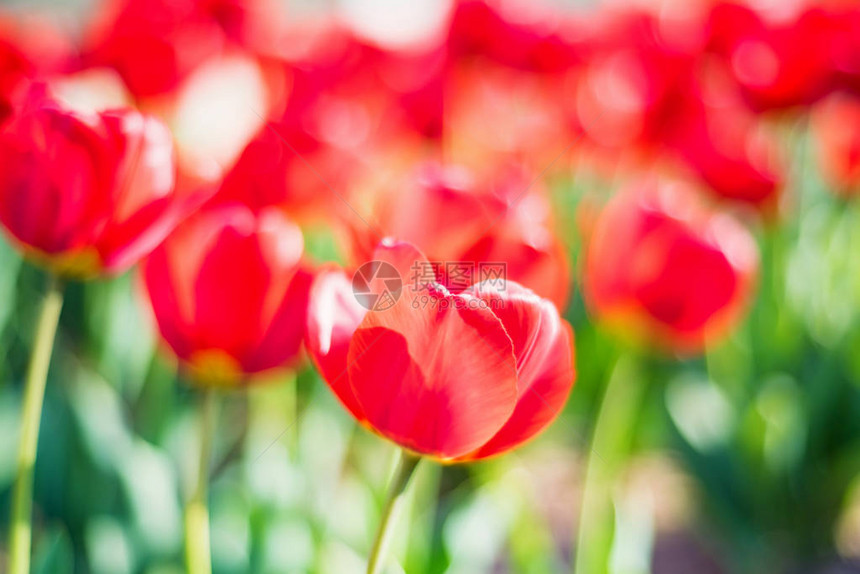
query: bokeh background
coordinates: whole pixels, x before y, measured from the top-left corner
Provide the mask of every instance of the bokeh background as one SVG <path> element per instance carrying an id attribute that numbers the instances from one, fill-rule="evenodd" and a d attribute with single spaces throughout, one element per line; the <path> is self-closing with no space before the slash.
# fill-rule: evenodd
<path id="1" fill-rule="evenodd" d="M 821 166 L 826 154 L 809 128 L 819 93 L 781 107 L 747 97 L 742 109 L 782 157 L 763 196 L 728 205 L 754 232 L 761 254 L 760 273 L 748 313 L 727 338 L 691 359 L 637 350 L 594 322 L 583 300 L 580 277 L 590 215 L 618 189 L 646 173 L 691 178 L 704 188 L 714 184 L 694 169 L 678 168 L 675 147 L 667 158 L 629 132 L 659 131 L 661 115 L 647 106 L 666 85 L 676 91 L 662 106 L 681 107 L 694 92 L 673 84 L 678 67 L 690 66 L 683 48 L 666 57 L 668 38 L 694 41 L 696 19 L 711 3 L 644 4 L 628 9 L 652 15 L 643 35 L 607 39 L 600 15 L 615 9 L 592 2 L 558 2 L 518 14 L 511 37 L 487 38 L 492 55 L 462 65 L 444 103 L 444 156 L 496 174 L 506 161 L 523 163 L 540 177 L 570 272 L 557 275 L 572 288 L 564 314 L 576 330 L 577 382 L 564 413 L 541 438 L 504 457 L 466 466 L 422 465 L 400 526 L 392 572 L 477 574 L 571 572 L 584 527 L 590 550 L 619 574 L 855 572 L 860 543 L 860 207 Z M 181 507 L 194 475 L 197 395 L 178 375 L 174 358 L 160 345 L 135 272 L 108 281 L 70 284 L 50 372 L 36 470 L 35 573 L 162 574 L 182 572 Z M 292 372 L 276 371 L 254 386 L 224 393 L 216 439 L 210 501 L 214 570 L 218 573 L 361 573 L 393 462 L 394 447 L 357 426 L 306 362 Z M 261 48 L 250 41 L 236 57 L 264 63 L 259 68 L 237 68 L 199 88 L 186 107 L 166 113 L 188 164 L 230 164 L 259 129 L 258 116 L 277 115 L 271 95 L 259 96 L 268 66 L 301 70 L 306 61 L 292 52 L 338 23 L 338 33 L 395 53 L 433 42 L 455 9 L 448 2 L 335 1 L 283 3 L 286 37 Z M 362 187 L 390 187 L 427 152 L 421 139 L 434 131 L 432 121 L 390 129 L 380 119 L 391 106 L 362 74 L 371 64 L 362 61 L 315 86 L 298 72 L 281 92 L 287 107 L 297 93 L 332 102 L 316 119 L 331 128 L 306 148 L 315 173 L 296 163 L 293 186 L 286 203 L 302 216 L 307 252 L 315 261 L 348 261 L 342 245 L 352 216 L 318 179 L 326 180 L 372 217 Z M 15 459 L 22 385 L 44 273 L 24 261 L 4 239 L 0 244 L 0 528 L 6 530 Z M 2 4 L 15 32 L 45 40 L 32 15 L 72 46 L 86 45 L 94 19 L 107 18 L 113 8 L 97 2 L 23 2 Z M 160 103 L 118 86 L 114 76 L 81 83 L 78 70 L 56 71 L 79 99 Z M 534 34 L 559 41 L 559 69 L 516 61 Z M 777 42 L 813 53 L 820 44 L 799 28 Z M 640 61 L 649 81 L 637 83 L 611 66 Z M 752 95 L 769 70 L 753 57 Z M 340 104 L 367 97 L 367 118 Z M 619 422 L 594 435 L 599 414 Z M 598 75 L 590 97 L 587 74 Z M 856 114 L 843 120 L 860 131 Z M 718 57 L 695 52 L 697 63 Z M 339 167 L 359 164 L 345 176 Z M 407 60 L 409 70 L 427 65 Z M 810 82 L 812 74 L 791 63 Z"/>

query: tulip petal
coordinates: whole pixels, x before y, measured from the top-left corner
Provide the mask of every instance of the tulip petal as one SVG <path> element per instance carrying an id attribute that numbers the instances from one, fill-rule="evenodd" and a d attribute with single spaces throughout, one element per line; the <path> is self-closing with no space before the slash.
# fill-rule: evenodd
<path id="1" fill-rule="evenodd" d="M 163 338 L 179 358 L 189 358 L 193 350 L 193 343 L 187 336 L 191 328 L 189 321 L 190 317 L 182 312 L 181 295 L 171 271 L 170 257 L 168 251 L 162 248 L 154 251 L 143 263 L 141 267 L 141 274 L 158 328 Z"/>
<path id="2" fill-rule="evenodd" d="M 347 356 L 351 338 L 366 313 L 366 309 L 360 305 L 353 294 L 350 280 L 343 271 L 332 269 L 319 272 L 311 287 L 307 317 L 306 346 L 313 361 L 338 398 L 358 421 L 364 421 L 364 416 L 350 385 L 347 370 Z"/>
<path id="3" fill-rule="evenodd" d="M 504 262 L 503 275 L 496 278 L 505 283 L 508 279 L 527 286 L 543 297 L 552 300 L 559 309 L 564 309 L 569 298 L 570 286 L 568 262 L 563 247 L 553 238 L 544 245 L 530 244 L 525 237 L 519 237 L 515 234 L 505 234 L 495 230 L 480 239 L 460 257 L 460 261 L 473 262 L 476 283 L 493 277 L 493 269 L 498 273 L 499 262 Z"/>
<path id="4" fill-rule="evenodd" d="M 478 450 L 464 458 L 471 459 L 485 458 L 511 449 L 534 437 L 551 423 L 561 411 L 572 388 L 575 377 L 574 362 L 573 331 L 560 317 L 552 302 L 513 282 L 503 284 L 486 282 L 473 287 L 469 292 L 486 303 L 501 321 L 513 342 L 519 376 L 517 405 L 515 411 L 498 433 Z"/>
<path id="5" fill-rule="evenodd" d="M 262 327 L 261 322 L 262 311 L 272 278 L 272 273 L 268 266 L 254 229 L 254 220 L 249 210 L 247 221 L 235 221 L 221 229 L 212 247 L 203 260 L 195 282 L 195 322 L 199 349 L 220 349 L 240 361 L 252 348 Z"/>
<path id="6" fill-rule="evenodd" d="M 369 422 L 380 434 L 413 451 L 443 459 L 453 459 L 476 449 L 496 434 L 515 409 L 517 394 L 517 375 L 512 343 L 498 318 L 471 297 L 450 294 L 441 287 L 426 289 L 427 304 L 422 304 L 424 295 L 405 295 L 389 310 L 368 312 L 352 339 L 348 356 L 349 379 L 357 400 Z"/>
<path id="7" fill-rule="evenodd" d="M 364 422 L 365 416 L 349 383 L 348 368 L 348 352 L 351 338 L 367 312 L 366 308 L 360 304 L 353 291 L 352 279 L 342 270 L 330 269 L 318 273 L 311 290 L 307 320 L 306 345 L 311 357 L 336 396 L 359 422 Z M 417 261 L 427 261 L 419 251 L 407 243 L 386 240 L 373 251 L 370 261 L 385 261 L 393 265 L 404 279 L 410 271 L 410 267 Z"/>
<path id="8" fill-rule="evenodd" d="M 422 290 L 422 283 L 426 282 L 427 278 L 415 272 L 422 271 L 425 267 L 429 267 L 429 263 L 424 254 L 411 243 L 385 238 L 376 248 L 373 253 L 373 261 L 384 261 L 394 266 L 400 275 L 404 285 L 408 284 L 412 288 L 404 290 L 408 295 Z"/>
<path id="9" fill-rule="evenodd" d="M 283 365 L 285 357 L 297 357 L 304 335 L 304 328 L 307 318 L 308 298 L 314 274 L 305 269 L 298 269 L 291 279 L 289 284 L 265 334 L 252 353 L 243 361 L 242 366 L 246 372 L 257 372 Z"/>
<path id="10" fill-rule="evenodd" d="M 128 220 L 107 230 L 98 241 L 98 248 L 102 256 L 105 269 L 110 272 L 121 272 L 131 266 L 157 246 L 175 229 L 178 224 L 203 205 L 212 193 L 211 189 L 204 188 L 189 193 L 182 197 L 174 198 L 162 198 L 144 207 Z"/>

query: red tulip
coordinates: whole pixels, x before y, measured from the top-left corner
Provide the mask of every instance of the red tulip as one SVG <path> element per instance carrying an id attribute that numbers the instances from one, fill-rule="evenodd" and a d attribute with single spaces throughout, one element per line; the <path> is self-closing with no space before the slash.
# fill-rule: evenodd
<path id="1" fill-rule="evenodd" d="M 379 73 L 392 100 L 390 119 L 386 119 L 385 124 L 433 141 L 438 141 L 444 136 L 445 110 L 447 103 L 445 82 L 449 80 L 451 59 L 446 46 L 442 44 L 437 44 L 416 52 L 380 52 Z M 394 137 L 400 136 L 396 129 Z"/>
<path id="2" fill-rule="evenodd" d="M 570 104 L 573 81 L 578 72 L 548 74 L 520 70 L 482 59 L 466 59 L 452 64 L 445 80 L 443 149 L 439 154 L 448 161 L 478 168 L 500 163 L 500 158 L 514 158 L 536 171 L 547 170 L 549 176 L 566 173 L 569 166 L 569 155 L 563 153 L 573 142 L 572 130 L 577 129 Z M 518 109 L 520 113 L 511 113 L 511 109 Z"/>
<path id="3" fill-rule="evenodd" d="M 170 134 L 158 120 L 131 110 L 110 111 L 98 114 L 77 113 L 62 108 L 34 88 L 25 108 L 6 123 L 0 134 L 0 221 L 24 251 L 62 274 L 81 277 L 120 272 L 128 268 L 154 248 L 200 199 L 196 195 L 178 196 L 174 191 L 174 160 Z"/>
<path id="4" fill-rule="evenodd" d="M 404 284 L 394 305 L 386 310 L 364 310 L 352 295 L 350 279 L 339 269 L 321 273 L 312 287 L 307 330 L 307 345 L 313 359 L 336 395 L 360 423 L 413 452 L 445 461 L 473 460 L 503 453 L 534 437 L 553 421 L 563 406 L 574 381 L 572 331 L 551 303 L 512 281 L 503 285 L 477 284 L 456 295 L 437 283 Z M 391 263 L 405 280 L 414 267 L 429 264 L 419 251 L 407 243 L 384 243 L 375 251 L 374 260 Z"/>
<path id="5" fill-rule="evenodd" d="M 348 151 L 321 141 L 306 141 L 307 135 L 296 131 L 282 123 L 270 123 L 265 125 L 243 149 L 236 162 L 226 173 L 215 200 L 221 202 L 238 201 L 257 208 L 276 206 L 283 208 L 299 219 L 313 218 L 321 212 L 330 215 L 333 210 L 343 208 L 337 195 L 349 195 L 348 176 L 355 174 L 356 158 Z"/>
<path id="6" fill-rule="evenodd" d="M 760 120 L 732 94 L 720 93 L 707 87 L 704 94 L 692 94 L 671 128 L 666 130 L 665 146 L 681 160 L 712 191 L 719 197 L 748 204 L 766 213 L 775 211 L 785 179 L 785 170 L 777 141 L 769 136 Z"/>
<path id="7" fill-rule="evenodd" d="M 724 336 L 736 325 L 749 300 L 758 262 L 756 243 L 748 231 L 729 215 L 711 211 L 700 204 L 693 191 L 678 184 L 664 182 L 659 184 L 643 184 L 620 193 L 610 201 L 598 219 L 588 249 L 584 282 L 586 301 L 591 311 L 611 327 L 640 343 L 683 354 L 695 353 Z"/>
<path id="8" fill-rule="evenodd" d="M 204 209 L 179 227 L 145 261 L 142 268 L 144 282 L 161 335 L 173 351 L 191 370 L 197 382 L 213 384 L 236 384 L 246 376 L 283 365 L 298 357 L 302 341 L 311 275 L 302 264 L 303 239 L 300 229 L 276 209 L 265 209 L 256 214 L 248 207 L 238 204 L 227 204 Z"/>
<path id="9" fill-rule="evenodd" d="M 134 96 L 144 98 L 160 95 L 173 89 L 197 66 L 220 50 L 225 40 L 216 22 L 199 11 L 197 0 L 166 1 L 112 0 L 99 13 L 100 17 L 91 33 L 83 60 L 90 66 L 109 66 L 117 70 Z"/>
<path id="10" fill-rule="evenodd" d="M 844 94 L 834 94 L 817 105 L 813 110 L 811 126 L 817 150 L 818 163 L 825 177 L 835 190 L 846 195 L 860 193 L 860 97 Z"/>
<path id="11" fill-rule="evenodd" d="M 567 301 L 570 283 L 567 259 L 562 245 L 552 232 L 549 203 L 539 189 L 532 189 L 533 177 L 524 171 L 509 167 L 494 173 L 492 178 L 478 178 L 477 174 L 460 166 L 444 166 L 434 163 L 421 164 L 409 177 L 405 185 L 391 187 L 377 198 L 372 230 L 362 222 L 354 223 L 354 251 L 357 260 L 368 260 L 379 233 L 415 244 L 435 263 L 457 267 L 459 263 L 471 267 L 471 278 L 479 280 L 480 266 L 489 262 L 503 263 L 506 278 L 524 285 L 563 308 Z M 461 279 L 454 281 L 444 270 L 440 279 L 449 290 L 456 292 L 465 287 Z"/>
<path id="12" fill-rule="evenodd" d="M 11 41 L 0 37 L 0 124 L 13 112 L 13 97 L 15 92 L 26 78 L 32 73 L 33 67 L 26 55 Z"/>
<path id="13" fill-rule="evenodd" d="M 277 3 L 260 0 L 240 2 L 233 0 L 111 0 L 101 10 L 99 19 L 90 31 L 84 56 L 85 64 L 91 66 L 106 66 L 115 68 L 123 78 L 134 96 L 144 98 L 162 95 L 173 90 L 202 63 L 218 54 L 226 47 L 231 46 L 256 52 L 272 50 L 279 40 L 281 19 Z"/>
<path id="14" fill-rule="evenodd" d="M 388 50 L 376 45 L 335 23 L 323 22 L 315 28 L 306 26 L 289 34 L 289 47 L 284 57 L 291 88 L 284 111 L 279 121 L 285 137 L 297 150 L 320 143 L 343 150 L 366 153 L 363 149 L 371 138 L 374 142 L 383 136 L 399 135 L 406 128 L 431 139 L 439 136 L 443 96 L 440 84 L 447 69 L 447 52 L 439 42 L 411 51 Z"/>
<path id="15" fill-rule="evenodd" d="M 514 2 L 500 2 L 493 0 L 463 0 L 458 3 L 452 18 L 448 41 L 451 50 L 456 58 L 480 56 L 509 67 L 527 71 L 550 73 L 563 71 L 581 63 L 588 48 L 585 41 L 587 26 L 544 3 Z"/>
<path id="16" fill-rule="evenodd" d="M 288 210 L 291 215 L 301 218 L 344 208 L 339 196 L 349 196 L 361 162 L 387 134 L 389 124 L 403 124 L 403 118 L 391 116 L 393 90 L 387 88 L 383 78 L 413 86 L 422 74 L 394 57 L 364 43 L 340 26 L 326 23 L 317 27 L 305 27 L 289 34 L 291 52 L 284 55 L 282 70 L 290 88 L 282 109 L 275 113 L 268 125 L 262 127 L 246 147 L 226 175 L 218 196 L 218 201 L 239 201 L 258 207 L 277 205 Z M 431 111 L 427 120 L 431 125 L 435 120 Z M 379 70 L 387 66 L 386 75 Z"/>
<path id="17" fill-rule="evenodd" d="M 829 12 L 816 5 L 795 10 L 789 5 L 772 8 L 771 13 L 759 12 L 745 5 L 723 1 L 715 6 L 710 17 L 711 41 L 712 48 L 725 57 L 748 102 L 757 110 L 763 111 L 811 104 L 822 96 L 832 87 L 835 71 L 834 55 L 831 42 L 835 21 Z"/>
<path id="18" fill-rule="evenodd" d="M 588 136 L 600 146 L 626 152 L 629 148 L 649 150 L 661 145 L 666 128 L 672 123 L 679 109 L 687 97 L 695 63 L 704 45 L 704 39 L 693 11 L 667 15 L 637 9 L 609 10 L 602 13 L 592 55 L 586 64 L 576 93 L 576 105 L 579 121 Z"/>
<path id="19" fill-rule="evenodd" d="M 830 15 L 833 26 L 830 37 L 831 47 L 837 78 L 840 86 L 850 90 L 855 94 L 860 94 L 860 6 L 856 3 L 845 3 L 842 5 L 832 6 Z"/>
<path id="20" fill-rule="evenodd" d="M 217 22 L 228 40 L 241 47 L 257 52 L 267 54 L 273 53 L 283 37 L 286 20 L 281 3 L 276 0 L 198 0 L 199 9 Z"/>
<path id="21" fill-rule="evenodd" d="M 0 16 L 0 123 L 10 116 L 16 104 L 16 97 L 22 91 L 26 92 L 26 82 L 41 75 L 58 72 L 66 65 L 71 50 L 64 36 L 48 24 L 37 19 L 20 17 L 13 19 Z"/>

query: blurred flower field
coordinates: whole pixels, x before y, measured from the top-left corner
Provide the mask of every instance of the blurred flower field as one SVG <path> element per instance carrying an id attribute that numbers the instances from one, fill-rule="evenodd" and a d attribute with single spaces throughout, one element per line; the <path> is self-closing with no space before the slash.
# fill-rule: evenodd
<path id="1" fill-rule="evenodd" d="M 860 7 L 855 0 L 534 2 L 502 0 L 341 0 L 330 2 L 263 0 L 109 0 L 87 3 L 14 3 L 0 9 L 0 572 L 11 574 L 315 573 L 836 574 L 860 571 L 860 260 Z"/>

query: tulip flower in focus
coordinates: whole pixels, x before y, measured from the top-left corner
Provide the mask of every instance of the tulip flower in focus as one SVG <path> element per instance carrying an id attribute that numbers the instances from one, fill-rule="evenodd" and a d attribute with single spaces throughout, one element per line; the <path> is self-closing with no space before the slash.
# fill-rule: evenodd
<path id="1" fill-rule="evenodd" d="M 374 201 L 377 228 L 385 235 L 412 243 L 422 250 L 431 261 L 443 264 L 466 263 L 476 269 L 484 262 L 503 262 L 506 266 L 506 278 L 522 284 L 555 303 L 561 309 L 566 305 L 569 294 L 569 270 L 564 248 L 553 232 L 549 202 L 541 189 L 532 189 L 533 175 L 516 167 L 503 168 L 489 176 L 455 165 L 445 165 L 429 162 L 420 165 L 407 178 L 404 186 L 388 186 Z M 354 225 L 352 247 L 356 261 L 368 260 L 372 253 L 376 239 L 375 231 L 360 222 Z M 451 277 L 440 277 L 447 288 L 456 292 L 467 287 Z"/>
<path id="2" fill-rule="evenodd" d="M 473 460 L 503 453 L 532 438 L 550 424 L 562 408 L 574 381 L 572 329 L 562 320 L 553 304 L 514 282 L 492 285 L 485 281 L 455 294 L 436 282 L 412 283 L 413 268 L 429 264 L 423 254 L 408 243 L 384 241 L 373 254 L 374 260 L 387 262 L 397 269 L 404 282 L 395 305 L 384 310 L 367 310 L 355 300 L 351 279 L 341 270 L 322 271 L 312 287 L 308 317 L 307 342 L 309 352 L 333 391 L 358 421 L 399 445 L 422 456 L 452 462 Z"/>
<path id="3" fill-rule="evenodd" d="M 728 334 L 738 322 L 749 301 L 758 265 L 757 247 L 751 234 L 728 214 L 712 211 L 701 204 L 692 190 L 675 183 L 662 182 L 641 184 L 618 194 L 606 206 L 597 221 L 588 248 L 584 282 L 586 301 L 592 313 L 622 335 L 639 343 L 682 354 L 696 353 Z"/>
<path id="4" fill-rule="evenodd" d="M 37 86 L 30 93 L 25 106 L 4 125 L 0 133 L 0 221 L 24 253 L 63 276 L 86 278 L 105 273 L 118 273 L 126 270 L 155 247 L 200 199 L 197 195 L 179 196 L 174 189 L 175 170 L 172 140 L 165 126 L 154 118 L 129 109 L 90 114 L 71 111 L 44 96 L 44 90 Z"/>
<path id="5" fill-rule="evenodd" d="M 824 176 L 837 192 L 847 195 L 860 191 L 860 97 L 844 94 L 834 94 L 818 104 L 813 110 L 811 125 L 816 147 L 818 164 Z"/>
<path id="6" fill-rule="evenodd" d="M 207 208 L 182 224 L 143 264 L 142 275 L 161 335 L 173 351 L 190 369 L 192 379 L 202 384 L 237 384 L 249 375 L 284 365 L 297 357 L 301 348 L 308 290 L 311 276 L 302 263 L 303 241 L 300 229 L 276 209 L 265 209 L 256 214 L 246 206 L 234 203 Z"/>

